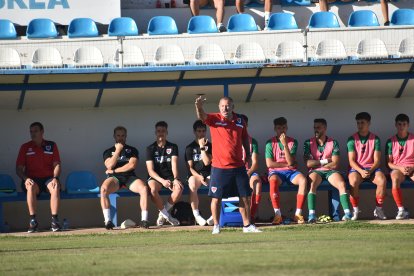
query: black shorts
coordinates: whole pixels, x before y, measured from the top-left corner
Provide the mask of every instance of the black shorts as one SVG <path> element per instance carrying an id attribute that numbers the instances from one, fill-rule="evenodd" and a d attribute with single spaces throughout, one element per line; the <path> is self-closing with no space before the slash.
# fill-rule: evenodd
<path id="1" fill-rule="evenodd" d="M 49 191 L 47 187 L 48 183 L 49 184 L 51 180 L 52 182 L 53 177 L 48 177 L 44 178 L 30 178 L 38 185 L 39 189 L 39 195 L 42 193 L 49 193 Z M 25 186 L 25 181 L 22 181 L 21 185 L 22 189 L 23 192 L 27 193 L 27 190 Z"/>
<path id="2" fill-rule="evenodd" d="M 130 185 L 137 179 L 139 179 L 136 176 L 132 175 L 128 176 L 120 175 L 110 175 L 112 176 L 107 176 L 109 177 L 107 178 L 112 177 L 117 180 L 120 187 L 118 188 L 128 188 L 129 190 Z"/>
<path id="3" fill-rule="evenodd" d="M 149 176 L 147 180 L 147 185 L 149 182 L 149 181 L 153 180 L 160 184 L 162 187 L 163 188 L 167 189 L 168 191 L 169 189 L 163 186 L 160 182 L 153 178 Z M 171 184 L 174 180 L 174 177 L 172 176 L 173 177 L 166 178 L 166 179 L 171 181 Z"/>
<path id="4" fill-rule="evenodd" d="M 215 198 L 225 198 L 237 196 L 240 197 L 247 197 L 251 195 L 251 189 L 249 183 L 249 178 L 246 171 L 246 168 L 244 167 L 229 169 L 224 169 L 216 168 L 212 167 L 211 174 L 211 178 L 209 186 L 209 196 Z"/>

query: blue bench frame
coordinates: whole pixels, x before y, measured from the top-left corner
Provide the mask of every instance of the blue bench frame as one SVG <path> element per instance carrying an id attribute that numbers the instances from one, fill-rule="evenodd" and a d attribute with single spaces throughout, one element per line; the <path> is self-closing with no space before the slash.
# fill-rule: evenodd
<path id="1" fill-rule="evenodd" d="M 327 181 L 323 181 L 318 188 L 318 191 L 328 191 L 329 207 L 329 212 L 334 221 L 338 221 L 341 219 L 339 210 L 340 203 L 338 190 L 331 185 Z M 111 215 L 111 219 L 115 226 L 118 226 L 117 215 L 117 199 L 123 197 L 134 197 L 139 195 L 127 190 L 123 189 L 109 196 Z M 3 208 L 3 203 L 8 202 L 27 201 L 26 194 L 23 192 L 18 192 L 16 196 L 15 192 L 13 195 L 9 196 L 0 197 L 0 232 L 3 232 L 4 223 Z M 70 194 L 63 190 L 60 194 L 61 200 L 78 199 L 87 199 L 100 198 L 100 193 Z M 297 186 L 285 183 L 283 183 L 279 188 L 280 192 L 297 192 Z M 376 189 L 376 185 L 369 182 L 365 182 L 360 185 L 360 190 L 369 190 Z M 401 184 L 401 188 L 405 189 L 408 188 L 414 188 L 414 182 L 410 181 L 406 181 Z M 208 193 L 208 187 L 203 186 L 199 190 L 197 194 L 204 195 Z M 50 195 L 42 193 L 38 198 L 38 200 L 50 200 Z M 269 186 L 265 182 L 262 188 L 262 192 L 269 192 Z M 183 195 L 189 194 L 189 189 L 187 184 L 184 187 Z M 162 189 L 159 195 L 169 195 L 169 191 Z M 392 186 L 390 180 L 387 183 L 387 189 L 391 189 Z"/>

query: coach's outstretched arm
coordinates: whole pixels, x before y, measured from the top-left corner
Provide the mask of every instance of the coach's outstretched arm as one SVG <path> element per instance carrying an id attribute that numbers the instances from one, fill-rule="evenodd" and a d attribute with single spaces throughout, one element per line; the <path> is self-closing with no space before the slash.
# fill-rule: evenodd
<path id="1" fill-rule="evenodd" d="M 203 104 L 205 100 L 206 102 L 206 98 L 199 96 L 195 101 L 196 112 L 197 114 L 198 119 L 202 120 L 204 122 L 206 120 L 207 116 L 203 108 Z"/>

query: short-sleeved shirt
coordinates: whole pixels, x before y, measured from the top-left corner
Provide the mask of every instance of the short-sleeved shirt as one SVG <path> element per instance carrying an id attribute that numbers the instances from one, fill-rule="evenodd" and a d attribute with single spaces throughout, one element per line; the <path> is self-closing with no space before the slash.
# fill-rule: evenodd
<path id="1" fill-rule="evenodd" d="M 18 158 L 17 156 L 16 166 L 24 166 L 26 176 L 30 178 L 44 178 L 53 177 L 54 171 L 53 163 L 60 163 L 60 157 L 59 153 L 58 148 L 55 142 L 51 141 L 43 140 L 40 146 L 37 146 L 32 140 L 22 145 L 19 151 Z"/>
<path id="2" fill-rule="evenodd" d="M 353 136 L 350 136 L 347 141 L 347 148 L 348 152 L 354 152 L 355 150 L 355 140 Z M 374 151 L 381 151 L 381 146 L 380 139 L 379 137 L 375 135 L 374 146 Z M 370 134 L 369 134 L 366 136 L 362 136 L 358 134 L 361 142 L 363 144 L 365 144 L 368 140 Z"/>
<path id="3" fill-rule="evenodd" d="M 241 116 L 233 112 L 232 120 L 228 120 L 219 113 L 213 113 L 207 114 L 207 117 L 204 122 L 210 127 L 213 148 L 212 155 L 212 166 L 217 168 L 226 169 L 244 167 L 243 154 L 243 140 L 249 138 L 246 125 Z"/>
<path id="4" fill-rule="evenodd" d="M 119 168 L 125 165 L 126 164 L 128 164 L 131 158 L 139 158 L 139 154 L 138 150 L 134 147 L 125 144 L 116 162 L 114 169 Z M 114 155 L 115 151 L 115 146 L 112 147 L 104 151 L 103 156 L 104 161 L 109 158 L 110 158 Z M 115 173 L 114 172 L 113 176 L 122 176 L 127 177 L 132 176 L 136 176 L 135 171 L 136 170 L 130 170 L 132 171 Z"/>
<path id="5" fill-rule="evenodd" d="M 157 142 L 155 142 L 146 148 L 146 161 L 153 161 L 154 167 L 154 171 L 161 177 L 165 179 L 169 179 L 174 178 L 172 167 L 172 156 L 178 156 L 178 147 L 176 144 L 166 141 L 165 147 L 158 147 Z"/>
<path id="6" fill-rule="evenodd" d="M 207 165 L 206 167 L 204 163 L 201 156 L 201 152 L 199 144 L 195 141 L 191 142 L 186 148 L 185 153 L 185 161 L 187 162 L 190 160 L 194 161 L 193 162 L 193 167 L 195 171 L 205 177 L 209 176 L 211 171 L 211 164 Z M 207 142 L 206 147 L 205 145 L 206 150 L 206 154 L 207 153 L 211 155 L 212 153 L 212 146 L 210 142 Z M 189 169 L 188 176 L 192 175 L 190 170 Z"/>
<path id="7" fill-rule="evenodd" d="M 309 139 L 305 141 L 304 146 L 304 157 L 307 158 L 311 159 L 316 160 L 311 154 L 310 139 Z M 339 145 L 337 141 L 335 140 L 333 140 L 333 145 L 332 156 L 339 156 L 340 154 Z M 323 152 L 325 148 L 326 144 L 326 142 L 325 142 L 321 147 L 318 143 L 318 145 L 317 147 L 319 152 Z M 329 141 L 328 140 L 328 137 L 326 137 L 326 141 Z"/>

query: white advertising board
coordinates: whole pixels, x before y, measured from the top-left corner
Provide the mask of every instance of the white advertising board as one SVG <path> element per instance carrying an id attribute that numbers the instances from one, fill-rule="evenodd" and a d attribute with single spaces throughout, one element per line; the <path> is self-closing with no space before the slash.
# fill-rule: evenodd
<path id="1" fill-rule="evenodd" d="M 0 0 L 0 18 L 4 19 L 8 19 L 17 24 L 22 25 L 27 25 L 33 18 L 50 18 L 55 22 L 61 24 L 68 25 L 73 18 L 86 17 L 91 18 L 97 22 L 104 24 L 108 24 L 112 18 L 119 17 L 121 14 L 121 7 L 120 0 Z"/>

